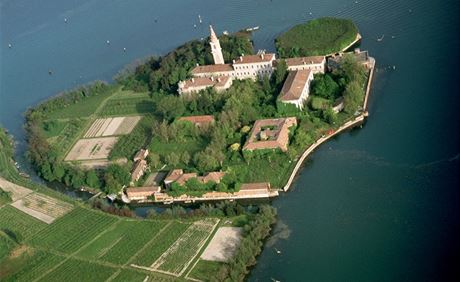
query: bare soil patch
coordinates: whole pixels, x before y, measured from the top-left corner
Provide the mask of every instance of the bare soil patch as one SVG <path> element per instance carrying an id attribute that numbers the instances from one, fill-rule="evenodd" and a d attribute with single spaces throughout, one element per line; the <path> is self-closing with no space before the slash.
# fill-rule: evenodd
<path id="1" fill-rule="evenodd" d="M 122 135 L 129 134 L 137 124 L 141 118 L 140 116 L 131 116 L 129 117 L 124 117 L 104 118 L 96 119 L 84 135 L 84 138 L 104 137 L 105 136 Z"/>
<path id="2" fill-rule="evenodd" d="M 37 193 L 32 193 L 23 198 L 18 200 L 11 204 L 14 207 L 48 224 L 52 223 L 55 219 L 62 216 L 74 208 L 72 205 L 44 195 Z"/>
<path id="3" fill-rule="evenodd" d="M 201 256 L 201 259 L 205 260 L 225 262 L 229 260 L 233 255 L 241 239 L 242 235 L 242 229 L 238 227 L 220 227 L 217 231 L 209 244 Z"/>
<path id="4" fill-rule="evenodd" d="M 3 178 L 0 177 L 0 186 L 3 190 L 7 192 L 11 192 L 11 195 L 12 201 L 15 201 L 26 196 L 27 195 L 33 192 L 32 190 L 18 185 L 8 181 Z"/>
<path id="5" fill-rule="evenodd" d="M 109 156 L 110 151 L 116 142 L 119 137 L 100 137 L 102 138 L 82 139 L 78 140 L 66 157 L 65 161 L 84 160 L 90 160 L 105 159 Z"/>

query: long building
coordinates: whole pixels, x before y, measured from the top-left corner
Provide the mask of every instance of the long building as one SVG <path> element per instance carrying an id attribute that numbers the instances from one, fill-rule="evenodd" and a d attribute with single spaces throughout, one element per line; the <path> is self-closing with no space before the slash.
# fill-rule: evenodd
<path id="1" fill-rule="evenodd" d="M 309 69 L 299 69 L 301 70 L 290 71 L 285 81 L 282 89 L 278 98 L 279 101 L 295 105 L 298 109 L 303 109 L 304 104 L 309 95 L 310 84 L 313 79 L 313 71 Z"/>

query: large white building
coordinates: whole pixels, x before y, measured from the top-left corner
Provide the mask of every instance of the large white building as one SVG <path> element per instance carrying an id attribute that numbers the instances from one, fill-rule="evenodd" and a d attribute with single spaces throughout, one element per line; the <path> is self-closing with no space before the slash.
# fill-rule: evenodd
<path id="1" fill-rule="evenodd" d="M 271 76 L 274 69 L 274 63 L 276 59 L 275 54 L 262 52 L 262 53 L 255 55 L 243 55 L 236 59 L 230 64 L 225 64 L 222 53 L 219 40 L 216 35 L 211 25 L 210 28 L 210 43 L 214 64 L 202 66 L 198 65 L 190 72 L 194 78 L 184 81 L 180 81 L 178 85 L 178 90 L 179 94 L 185 94 L 199 91 L 208 87 L 214 87 L 216 90 L 221 91 L 231 86 L 231 81 L 234 79 L 256 79 L 265 76 Z M 225 83 L 214 83 L 219 80 L 225 80 Z M 208 79 L 199 79 L 197 78 L 210 78 Z"/>
<path id="2" fill-rule="evenodd" d="M 307 70 L 307 69 L 311 70 L 314 74 L 319 73 L 324 73 L 325 71 L 326 64 L 326 60 L 325 56 L 312 56 L 308 57 L 301 57 L 289 58 L 285 59 L 288 71 L 303 70 Z"/>
<path id="3" fill-rule="evenodd" d="M 309 95 L 310 84 L 313 79 L 313 71 L 309 69 L 301 69 L 299 70 L 290 71 L 288 75 L 278 98 L 278 100 L 284 103 L 294 104 L 298 109 L 303 109 L 304 104 Z"/>

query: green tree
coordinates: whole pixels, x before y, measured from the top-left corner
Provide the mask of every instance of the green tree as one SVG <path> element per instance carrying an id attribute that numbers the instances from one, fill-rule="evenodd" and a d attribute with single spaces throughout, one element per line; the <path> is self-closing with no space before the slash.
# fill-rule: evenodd
<path id="1" fill-rule="evenodd" d="M 327 109 L 322 111 L 322 115 L 325 121 L 330 124 L 332 125 L 336 123 L 338 119 L 337 115 L 332 108 L 333 107 L 328 107 Z"/>
<path id="2" fill-rule="evenodd" d="M 340 92 L 340 90 L 339 86 L 332 78 L 329 74 L 316 74 L 312 84 L 312 90 L 313 94 L 326 99 L 333 100 L 337 98 Z"/>
<path id="3" fill-rule="evenodd" d="M 203 171 L 203 172 L 207 171 L 211 171 L 218 167 L 219 166 L 219 162 L 212 156 L 205 152 L 200 152 L 196 153 L 193 159 L 195 164 L 199 170 Z"/>
<path id="4" fill-rule="evenodd" d="M 150 165 L 154 168 L 155 168 L 159 167 L 160 163 L 160 156 L 158 154 L 154 153 L 149 153 L 148 157 L 147 155 L 147 160 Z"/>
<path id="5" fill-rule="evenodd" d="M 180 156 L 174 152 L 172 152 L 165 156 L 165 162 L 169 165 L 173 167 L 176 167 L 180 162 Z"/>
<path id="6" fill-rule="evenodd" d="M 156 107 L 156 111 L 160 113 L 164 119 L 168 120 L 172 120 L 172 119 L 181 115 L 185 112 L 185 106 L 183 100 L 179 97 L 171 95 L 166 95 L 168 96 L 164 96 L 157 104 Z"/>
<path id="7" fill-rule="evenodd" d="M 343 94 L 344 100 L 344 110 L 346 113 L 353 114 L 360 106 L 364 97 L 364 91 L 360 84 L 356 81 L 352 81 L 347 85 Z"/>
<path id="8" fill-rule="evenodd" d="M 181 154 L 180 158 L 181 162 L 185 164 L 186 165 L 188 165 L 191 159 L 191 158 L 190 154 L 186 151 L 185 151 Z"/>
<path id="9" fill-rule="evenodd" d="M 285 60 L 281 59 L 283 60 L 278 60 L 276 68 L 273 73 L 273 77 L 275 85 L 279 85 L 284 81 L 286 77 L 288 72 L 287 69 L 287 65 L 285 61 Z"/>
<path id="10" fill-rule="evenodd" d="M 95 171 L 93 170 L 88 170 L 86 173 L 86 177 L 85 181 L 87 186 L 94 188 L 100 188 L 101 184 L 100 180 Z"/>

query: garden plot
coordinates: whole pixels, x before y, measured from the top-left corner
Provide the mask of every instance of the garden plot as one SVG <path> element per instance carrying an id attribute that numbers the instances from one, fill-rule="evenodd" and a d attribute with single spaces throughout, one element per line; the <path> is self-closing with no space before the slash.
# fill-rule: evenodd
<path id="1" fill-rule="evenodd" d="M 78 140 L 71 150 L 67 155 L 65 159 L 67 161 L 83 160 L 87 160 L 106 159 L 108 156 L 112 148 L 117 141 L 118 137 L 99 137 L 101 138 L 82 139 Z"/>
<path id="2" fill-rule="evenodd" d="M 225 262 L 229 260 L 233 255 L 241 239 L 242 235 L 242 229 L 238 227 L 220 227 L 205 250 L 201 256 L 201 259 L 205 260 L 214 261 Z"/>
<path id="3" fill-rule="evenodd" d="M 33 192 L 33 191 L 27 188 L 18 185 L 6 180 L 1 177 L 0 178 L 0 186 L 4 191 L 9 192 L 11 193 L 11 197 L 13 201 L 15 201 Z"/>
<path id="4" fill-rule="evenodd" d="M 11 205 L 20 210 L 46 223 L 50 224 L 57 218 L 62 216 L 71 210 L 72 210 L 73 206 L 72 205 L 58 200 L 38 193 L 33 193 L 11 204 Z"/>
<path id="5" fill-rule="evenodd" d="M 178 276 L 182 275 L 183 273 L 197 255 L 218 224 L 219 220 L 215 219 L 208 219 L 206 220 L 196 221 L 179 237 L 169 249 L 165 252 L 151 265 L 150 269 L 156 271 Z"/>
<path id="6" fill-rule="evenodd" d="M 123 117 L 105 118 L 97 119 L 93 122 L 91 126 L 87 131 L 84 136 L 84 138 L 88 138 L 108 136 L 129 134 L 137 124 L 141 118 L 140 116 L 134 116 L 132 117 Z"/>

